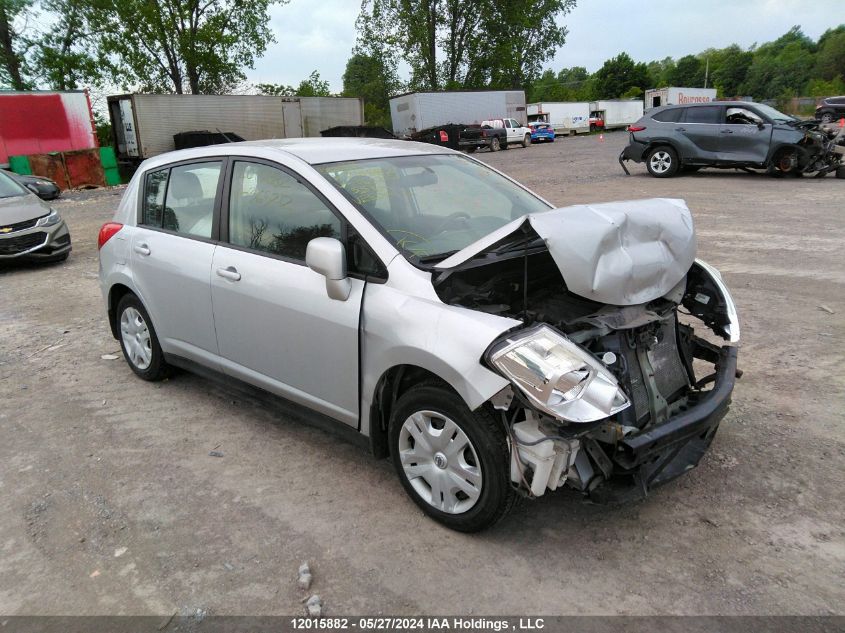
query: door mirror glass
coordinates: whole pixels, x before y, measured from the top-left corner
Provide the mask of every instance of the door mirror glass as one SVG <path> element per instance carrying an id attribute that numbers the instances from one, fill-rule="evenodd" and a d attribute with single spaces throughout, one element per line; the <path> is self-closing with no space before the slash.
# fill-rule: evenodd
<path id="1" fill-rule="evenodd" d="M 336 300 L 344 301 L 348 298 L 351 291 L 351 285 L 347 275 L 345 250 L 343 244 L 337 239 L 326 237 L 317 237 L 308 242 L 306 252 L 306 264 L 313 271 L 325 277 L 326 290 L 329 297 Z"/>

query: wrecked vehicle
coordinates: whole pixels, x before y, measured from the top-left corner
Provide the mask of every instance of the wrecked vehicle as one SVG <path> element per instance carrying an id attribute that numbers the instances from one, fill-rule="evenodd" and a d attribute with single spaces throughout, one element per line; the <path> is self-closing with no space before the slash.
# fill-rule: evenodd
<path id="1" fill-rule="evenodd" d="M 130 182 L 114 219 L 99 231 L 100 277 L 110 325 L 132 371 L 145 380 L 164 379 L 174 366 L 250 384 L 299 404 L 368 443 L 375 456 L 391 458 L 403 488 L 425 513 L 456 531 L 479 531 L 503 517 L 519 496 L 535 498 L 565 486 L 598 501 L 636 499 L 695 466 L 709 446 L 728 407 L 737 372 L 738 317 L 735 305 L 718 271 L 697 258 L 692 216 L 683 201 L 669 198 L 556 208 L 508 177 L 461 153 L 427 144 L 373 139 L 326 138 L 249 142 L 175 152 L 146 160 Z"/>
<path id="2" fill-rule="evenodd" d="M 624 161 L 644 162 L 651 176 L 662 178 L 693 172 L 705 167 L 718 168 L 760 169 L 777 176 L 811 174 L 818 177 L 834 172 L 839 177 L 845 177 L 841 168 L 845 154 L 845 134 L 840 130 L 821 127 L 816 121 L 802 121 L 763 104 L 747 102 L 709 102 L 654 108 L 629 128 L 629 143 L 619 156 L 620 165 L 629 173 Z"/>

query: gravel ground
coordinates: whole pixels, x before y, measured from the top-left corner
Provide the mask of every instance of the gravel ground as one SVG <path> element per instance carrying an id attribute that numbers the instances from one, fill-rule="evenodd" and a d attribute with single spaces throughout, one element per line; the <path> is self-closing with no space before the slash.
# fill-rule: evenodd
<path id="1" fill-rule="evenodd" d="M 0 613 L 7 614 L 216 614 L 300 614 L 305 593 L 295 585 L 298 565 L 308 559 L 328 614 L 513 613 L 574 614 L 842 614 L 845 573 L 843 458 L 845 451 L 845 348 L 844 183 L 833 178 L 779 180 L 737 172 L 708 172 L 667 180 L 651 179 L 639 165 L 626 178 L 615 162 L 626 136 L 615 132 L 477 156 L 528 184 L 557 205 L 659 196 L 686 198 L 697 221 L 700 255 L 723 271 L 739 305 L 744 333 L 739 365 L 746 373 L 735 390 L 733 407 L 700 467 L 637 504 L 612 509 L 584 504 L 575 493 L 562 492 L 523 506 L 493 530 L 475 536 L 453 533 L 425 518 L 403 492 L 389 465 L 331 434 L 302 424 L 287 408 L 262 405 L 235 391 L 183 373 L 162 384 L 136 380 L 123 360 L 100 359 L 120 348 L 109 333 L 97 281 L 96 231 L 117 206 L 122 189 L 69 194 L 55 204 L 70 224 L 75 248 L 66 264 L 0 270 L 0 542 Z"/>

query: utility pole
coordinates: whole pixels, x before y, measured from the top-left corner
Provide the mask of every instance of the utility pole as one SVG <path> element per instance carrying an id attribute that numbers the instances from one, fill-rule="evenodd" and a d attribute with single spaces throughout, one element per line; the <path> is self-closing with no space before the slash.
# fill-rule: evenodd
<path id="1" fill-rule="evenodd" d="M 709 71 L 709 58 L 710 57 L 706 58 L 706 68 L 705 72 L 704 85 L 705 90 L 707 87 Z"/>

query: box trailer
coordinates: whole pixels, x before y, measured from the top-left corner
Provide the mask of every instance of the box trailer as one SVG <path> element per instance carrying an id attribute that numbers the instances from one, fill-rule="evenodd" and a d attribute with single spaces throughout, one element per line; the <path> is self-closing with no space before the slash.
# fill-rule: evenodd
<path id="1" fill-rule="evenodd" d="M 713 88 L 666 87 L 663 88 L 646 90 L 644 97 L 645 108 L 648 109 L 668 105 L 681 105 L 691 103 L 704 103 L 716 100 L 717 96 L 717 91 Z"/>
<path id="2" fill-rule="evenodd" d="M 477 125 L 486 120 L 509 118 L 515 119 L 522 125 L 528 125 L 524 90 L 503 91 L 480 90 L 478 91 L 452 91 L 407 93 L 390 98 L 390 109 L 393 132 L 398 136 L 408 137 L 415 133 L 432 127 L 450 124 L 463 125 Z"/>
<path id="3" fill-rule="evenodd" d="M 591 103 L 591 116 L 600 119 L 604 122 L 604 129 L 608 130 L 624 128 L 632 124 L 642 117 L 644 109 L 642 100 L 600 100 Z"/>
<path id="4" fill-rule="evenodd" d="M 0 91 L 0 166 L 10 165 L 9 157 L 90 149 L 99 146 L 88 94 L 84 91 L 59 92 L 49 91 Z"/>
<path id="5" fill-rule="evenodd" d="M 174 135 L 187 132 L 200 131 L 233 133 L 247 140 L 290 138 L 320 135 L 321 130 L 340 125 L 363 125 L 363 100 L 358 98 L 324 97 L 287 97 L 256 95 L 180 95 L 128 94 L 107 97 L 108 106 L 118 158 L 123 161 L 136 162 L 175 149 Z"/>
<path id="6" fill-rule="evenodd" d="M 578 133 L 586 133 L 590 131 L 589 119 L 590 113 L 590 102 L 545 102 L 543 103 L 528 104 L 527 111 L 529 122 L 541 121 L 549 124 L 554 128 L 556 135 L 574 135 Z"/>

